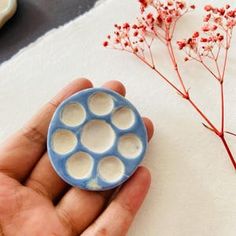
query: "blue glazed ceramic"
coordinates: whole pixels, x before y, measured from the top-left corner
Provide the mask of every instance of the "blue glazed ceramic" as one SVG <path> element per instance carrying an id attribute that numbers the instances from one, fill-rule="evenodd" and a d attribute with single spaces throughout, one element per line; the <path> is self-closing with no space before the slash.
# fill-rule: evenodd
<path id="1" fill-rule="evenodd" d="M 134 106 L 126 99 L 115 92 L 104 88 L 92 88 L 80 92 L 67 99 L 57 108 L 49 126 L 47 144 L 48 152 L 50 160 L 56 172 L 61 178 L 72 186 L 76 186 L 82 189 L 98 191 L 111 189 L 121 184 L 129 178 L 134 172 L 144 157 L 147 146 L 147 135 L 145 126 L 140 115 Z"/>

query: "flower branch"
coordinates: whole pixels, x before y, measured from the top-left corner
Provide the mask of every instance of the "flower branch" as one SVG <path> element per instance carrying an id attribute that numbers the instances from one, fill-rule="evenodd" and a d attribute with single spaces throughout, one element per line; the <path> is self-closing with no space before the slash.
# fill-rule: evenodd
<path id="1" fill-rule="evenodd" d="M 177 41 L 178 48 L 186 54 L 184 61 L 188 61 L 193 60 L 201 64 L 219 84 L 220 92 L 221 108 L 221 124 L 219 128 L 212 122 L 191 97 L 189 90 L 186 86 L 184 79 L 179 69 L 178 61 L 176 59 L 176 53 L 173 46 L 173 39 L 177 26 L 178 21 L 188 12 L 195 9 L 195 5 L 188 6 L 183 0 L 170 0 L 166 1 L 156 0 L 139 0 L 141 12 L 141 17 L 137 18 L 137 23 L 132 25 L 128 23 L 121 25 L 116 24 L 113 38 L 109 34 L 103 46 L 128 52 L 134 55 L 150 68 L 183 98 L 189 103 L 205 122 L 204 126 L 217 135 L 222 142 L 235 169 L 236 165 L 233 155 L 225 138 L 225 133 L 236 136 L 231 132 L 225 131 L 225 103 L 224 84 L 228 60 L 228 56 L 234 28 L 236 24 L 236 9 L 232 9 L 228 4 L 221 8 L 217 8 L 210 5 L 205 6 L 206 15 L 203 21 L 203 25 L 200 31 L 196 31 L 190 38 Z M 169 58 L 175 72 L 177 80 L 177 85 L 170 81 L 156 65 L 152 46 L 154 41 L 159 41 L 165 46 L 168 52 Z M 220 60 L 223 56 L 223 65 Z M 211 68 L 213 63 L 214 69 Z"/>

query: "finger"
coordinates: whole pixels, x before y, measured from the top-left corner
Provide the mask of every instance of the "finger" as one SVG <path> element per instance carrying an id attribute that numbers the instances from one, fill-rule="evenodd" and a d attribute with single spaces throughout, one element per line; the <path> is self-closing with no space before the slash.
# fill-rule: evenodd
<path id="1" fill-rule="evenodd" d="M 143 117 L 143 121 L 145 125 L 147 131 L 148 141 L 150 141 L 153 136 L 154 132 L 154 126 L 152 122 L 149 118 L 145 117 Z"/>
<path id="2" fill-rule="evenodd" d="M 26 182 L 26 186 L 30 187 L 36 191 L 49 198 L 52 200 L 57 200 L 60 195 L 68 188 L 68 185 L 57 175 L 52 167 L 47 154 L 45 154 L 40 160 L 35 167 Z M 125 95 L 125 88 L 123 84 L 117 81 L 111 81 L 104 84 L 103 87 L 108 88 L 106 89 L 111 89 L 123 96 Z"/>
<path id="3" fill-rule="evenodd" d="M 41 156 L 45 150 L 45 145 L 48 126 L 52 116 L 54 112 L 57 107 L 64 99 L 81 90 L 92 87 L 92 83 L 86 79 L 78 79 L 71 83 L 66 87 L 55 97 L 42 108 L 24 127 L 14 135 L 7 140 L 6 140 L 5 144 L 1 146 L 0 151 L 1 155 L 0 162 L 0 172 L 4 172 L 4 173 L 21 181 L 25 178 Z"/>
<path id="4" fill-rule="evenodd" d="M 101 215 L 81 236 L 105 235 L 110 236 L 125 236 L 134 218 L 136 213 L 140 207 L 148 191 L 150 184 L 151 180 L 149 171 L 145 167 L 140 167 L 127 183 L 125 183 L 118 194 L 115 198 Z"/>
<path id="5" fill-rule="evenodd" d="M 45 153 L 31 173 L 25 184 L 28 188 L 29 187 L 38 193 L 46 197 L 54 202 L 58 201 L 60 197 L 64 193 L 71 187 L 59 177 L 53 168 L 48 157 L 48 153 Z"/>
<path id="6" fill-rule="evenodd" d="M 60 201 L 56 208 L 58 215 L 61 220 L 67 227 L 71 229 L 72 234 L 79 235 L 94 221 L 104 208 L 113 191 L 98 192 L 94 192 L 82 190 L 77 188 L 71 188 Z"/>
<path id="7" fill-rule="evenodd" d="M 121 82 L 114 80 L 110 81 L 109 81 L 104 84 L 103 85 L 102 87 L 110 89 L 118 93 L 123 96 L 127 95 L 126 94 L 126 90 L 125 87 Z"/>

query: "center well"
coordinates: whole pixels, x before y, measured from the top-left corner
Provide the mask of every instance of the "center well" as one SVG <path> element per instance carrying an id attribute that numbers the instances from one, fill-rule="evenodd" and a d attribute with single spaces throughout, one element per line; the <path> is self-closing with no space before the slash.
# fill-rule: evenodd
<path id="1" fill-rule="evenodd" d="M 113 145 L 115 141 L 116 136 L 114 131 L 110 125 L 104 121 L 102 120 L 91 120 L 84 126 L 82 131 L 81 138 L 81 143 L 87 148 L 91 151 L 97 153 L 103 153 L 110 149 Z"/>

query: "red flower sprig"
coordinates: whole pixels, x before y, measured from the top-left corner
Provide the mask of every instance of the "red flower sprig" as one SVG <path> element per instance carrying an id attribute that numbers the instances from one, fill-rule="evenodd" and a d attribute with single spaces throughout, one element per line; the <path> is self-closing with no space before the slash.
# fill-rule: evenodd
<path id="1" fill-rule="evenodd" d="M 187 90 L 182 74 L 179 69 L 175 51 L 173 47 L 173 36 L 176 30 L 176 26 L 180 18 L 184 16 L 189 11 L 195 9 L 195 5 L 188 6 L 184 0 L 169 0 L 165 1 L 157 0 L 139 0 L 140 5 L 141 15 L 135 24 L 124 23 L 123 25 L 115 24 L 114 36 L 108 35 L 107 40 L 103 43 L 104 47 L 111 47 L 111 48 L 128 52 L 134 55 L 148 66 L 166 82 L 183 98 L 191 105 L 204 121 L 203 125 L 218 136 L 222 142 L 235 169 L 236 169 L 236 163 L 226 139 L 225 134 L 236 135 L 232 132 L 225 131 L 225 107 L 224 84 L 226 71 L 228 60 L 228 53 L 231 45 L 233 30 L 236 25 L 236 9 L 232 9 L 228 4 L 221 8 L 214 7 L 211 5 L 206 5 L 205 10 L 207 13 L 203 20 L 203 25 L 201 30 L 194 32 L 190 38 L 177 41 L 178 48 L 186 53 L 184 61 L 194 60 L 198 62 L 218 81 L 221 101 L 221 127 L 219 128 L 212 122 L 192 98 L 188 88 Z M 153 42 L 157 40 L 161 42 L 166 47 L 171 62 L 176 73 L 176 77 L 178 81 L 178 85 L 176 85 L 167 78 L 156 65 L 153 50 Z M 212 61 L 215 68 L 215 70 L 211 67 Z M 222 56 L 224 59 L 222 64 L 220 59 Z"/>
<path id="2" fill-rule="evenodd" d="M 218 59 L 220 52 L 222 49 L 226 50 L 230 48 L 233 30 L 236 25 L 236 9 L 232 10 L 230 5 L 227 4 L 225 7 L 220 8 L 216 8 L 210 5 L 206 5 L 205 9 L 208 13 L 204 18 L 204 24 L 202 27 L 200 32 L 195 32 L 190 38 L 178 41 L 177 43 L 180 50 L 184 49 L 186 54 L 190 59 L 194 59 L 201 62 L 203 57 L 207 57 L 214 60 Z M 213 54 L 216 52 L 216 55 Z"/>

